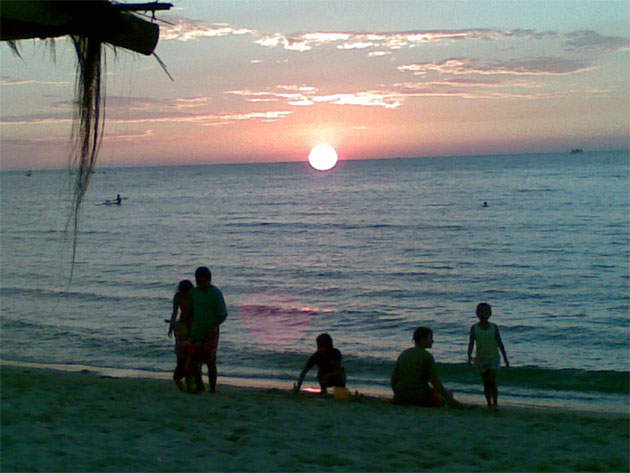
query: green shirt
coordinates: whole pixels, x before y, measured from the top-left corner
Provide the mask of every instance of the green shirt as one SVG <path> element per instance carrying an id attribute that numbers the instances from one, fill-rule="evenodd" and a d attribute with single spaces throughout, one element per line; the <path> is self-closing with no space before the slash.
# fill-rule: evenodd
<path id="1" fill-rule="evenodd" d="M 219 289 L 212 285 L 205 290 L 197 287 L 190 290 L 188 297 L 189 308 L 191 309 L 193 321 L 190 332 L 190 339 L 193 341 L 201 341 L 207 337 L 211 331 L 218 327 L 224 321 L 227 316 L 227 312 L 222 293 Z"/>
<path id="2" fill-rule="evenodd" d="M 437 376 L 436 364 L 432 355 L 422 347 L 413 347 L 402 352 L 398 358 L 392 376 L 392 387 L 394 391 L 395 398 L 402 401 L 423 403 L 431 391 L 428 384 L 431 378 Z"/>

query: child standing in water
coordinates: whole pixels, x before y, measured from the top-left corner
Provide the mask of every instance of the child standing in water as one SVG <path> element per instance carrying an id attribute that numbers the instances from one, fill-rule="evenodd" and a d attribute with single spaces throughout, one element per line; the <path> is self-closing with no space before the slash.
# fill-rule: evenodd
<path id="1" fill-rule="evenodd" d="M 346 381 L 346 377 L 344 369 L 341 362 L 342 358 L 341 352 L 333 346 L 333 342 L 332 338 L 329 334 L 325 333 L 320 335 L 316 338 L 317 350 L 308 360 L 299 377 L 297 384 L 294 385 L 294 390 L 299 391 L 306 375 L 313 366 L 317 365 L 319 369 L 317 377 L 321 388 L 321 394 L 327 394 L 327 387 L 345 387 Z"/>
<path id="2" fill-rule="evenodd" d="M 498 393 L 497 374 L 500 363 L 499 349 L 503 357 L 506 366 L 510 367 L 504 346 L 501 339 L 498 326 L 488 321 L 491 316 L 491 306 L 486 303 L 479 303 L 475 312 L 480 321 L 471 327 L 468 350 L 468 363 L 471 364 L 473 347 L 476 343 L 476 352 L 475 363 L 478 367 L 483 383 L 486 400 L 489 408 L 496 408 L 498 404 Z"/>
<path id="3" fill-rule="evenodd" d="M 192 389 L 191 384 L 192 380 L 191 365 L 191 345 L 189 339 L 189 334 L 192 321 L 187 301 L 187 296 L 193 285 L 190 280 L 183 280 L 178 285 L 178 291 L 173 298 L 173 309 L 170 321 L 168 336 L 175 334 L 175 350 L 177 357 L 177 365 L 173 374 L 174 382 L 181 391 Z M 182 383 L 182 378 L 186 378 L 186 386 Z"/>

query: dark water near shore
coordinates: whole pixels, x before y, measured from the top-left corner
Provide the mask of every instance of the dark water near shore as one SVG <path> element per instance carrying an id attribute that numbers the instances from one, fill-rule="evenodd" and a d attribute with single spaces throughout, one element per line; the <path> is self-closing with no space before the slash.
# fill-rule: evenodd
<path id="1" fill-rule="evenodd" d="M 580 398 L 627 404 L 630 351 L 630 155 L 626 152 L 343 162 L 334 172 L 318 173 L 300 163 L 97 170 L 82 216 L 73 282 L 68 284 L 70 245 L 63 232 L 68 212 L 67 200 L 68 172 L 0 173 L 2 189 L 1 263 L 2 359 L 41 363 L 75 364 L 166 373 L 172 366 L 174 357 L 163 319 L 168 317 L 175 284 L 202 263 L 211 266 L 215 284 L 224 291 L 230 314 L 222 330 L 219 365 L 222 375 L 289 383 L 298 373 L 319 332 L 328 331 L 345 356 L 350 385 L 384 390 L 396 355 L 408 346 L 414 327 L 425 324 L 435 330 L 434 352 L 444 378 L 462 392 L 480 393 L 476 373 L 464 364 L 469 330 L 478 301 L 490 302 L 514 368 L 500 373 L 504 392 L 514 398 Z M 118 194 L 128 197 L 120 207 L 95 205 Z"/>

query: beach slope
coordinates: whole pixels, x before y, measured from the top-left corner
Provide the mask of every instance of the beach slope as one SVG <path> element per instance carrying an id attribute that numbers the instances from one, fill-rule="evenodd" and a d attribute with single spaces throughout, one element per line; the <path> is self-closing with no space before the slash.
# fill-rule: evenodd
<path id="1" fill-rule="evenodd" d="M 387 471 L 436 470 L 461 471 L 629 471 L 628 415 L 508 407 L 495 414 L 479 408 L 468 410 L 438 410 L 396 406 L 378 399 L 365 398 L 344 402 L 307 395 L 297 395 L 288 391 L 220 386 L 217 394 L 188 395 L 178 392 L 172 383 L 163 380 L 106 378 L 93 373 L 72 373 L 41 369 L 2 366 L 1 439 L 1 471 Z"/>

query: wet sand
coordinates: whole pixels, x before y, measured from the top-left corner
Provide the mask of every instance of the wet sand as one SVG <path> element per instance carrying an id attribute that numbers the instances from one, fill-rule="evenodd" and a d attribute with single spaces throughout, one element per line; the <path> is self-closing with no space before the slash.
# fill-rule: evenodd
<path id="1" fill-rule="evenodd" d="M 5 366 L 1 370 L 2 392 L 1 471 L 394 471 L 429 470 L 458 471 L 629 471 L 629 414 L 509 407 L 495 413 L 481 408 L 467 410 L 433 409 L 397 406 L 379 399 L 365 397 L 344 402 L 285 390 L 237 387 L 220 385 L 216 394 L 191 395 L 179 392 L 172 382 L 165 380 L 104 377 L 90 372 L 71 373 L 46 369 Z"/>

